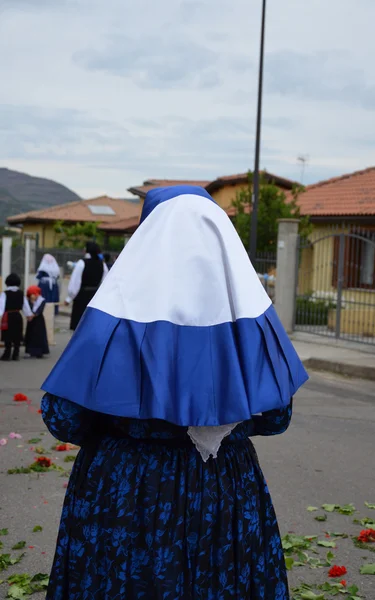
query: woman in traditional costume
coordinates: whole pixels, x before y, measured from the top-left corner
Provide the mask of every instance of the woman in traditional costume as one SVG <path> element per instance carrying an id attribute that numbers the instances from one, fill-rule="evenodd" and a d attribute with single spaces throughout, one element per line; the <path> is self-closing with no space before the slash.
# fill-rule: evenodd
<path id="1" fill-rule="evenodd" d="M 38 282 L 38 286 L 41 290 L 41 294 L 47 303 L 55 303 L 55 314 L 58 314 L 59 292 L 59 287 L 58 282 L 60 275 L 60 268 L 55 258 L 50 254 L 44 254 L 38 269 L 36 277 Z"/>
<path id="2" fill-rule="evenodd" d="M 27 325 L 25 339 L 25 352 L 32 357 L 41 358 L 45 355 L 49 355 L 49 348 L 45 320 L 43 314 L 46 303 L 46 299 L 42 296 L 41 289 L 37 286 L 30 286 L 27 291 L 27 299 L 33 316 Z"/>
<path id="3" fill-rule="evenodd" d="M 100 250 L 97 244 L 89 241 L 86 245 L 86 252 L 84 259 L 80 259 L 75 265 L 70 280 L 68 288 L 68 296 L 66 299 L 67 306 L 73 301 L 72 313 L 71 316 L 70 329 L 74 331 L 77 327 L 85 311 L 87 306 L 97 291 L 101 283 L 108 272 L 107 268 L 100 257 Z"/>
<path id="4" fill-rule="evenodd" d="M 273 505 L 250 436 L 279 434 L 287 429 L 292 415 L 292 396 L 308 377 L 270 302 L 227 215 L 201 187 L 181 186 L 149 191 L 145 201 L 140 224 L 87 309 L 80 326 L 43 387 L 46 393 L 42 401 L 43 417 L 52 434 L 59 439 L 82 446 L 73 469 L 65 501 L 47 600 L 116 600 L 120 598 L 150 600 L 287 600 L 289 596 L 282 546 Z"/>

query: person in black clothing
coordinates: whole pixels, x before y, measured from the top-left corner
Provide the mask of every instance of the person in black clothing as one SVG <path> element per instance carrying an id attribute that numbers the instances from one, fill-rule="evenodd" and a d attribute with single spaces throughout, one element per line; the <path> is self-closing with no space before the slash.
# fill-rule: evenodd
<path id="1" fill-rule="evenodd" d="M 103 258 L 104 256 L 104 262 L 106 265 L 108 269 L 108 271 L 112 268 L 113 264 L 111 257 L 112 256 L 108 253 L 104 253 Z"/>
<path id="2" fill-rule="evenodd" d="M 41 294 L 41 289 L 37 286 L 30 286 L 27 291 L 27 297 L 29 305 L 33 315 L 33 319 L 28 322 L 26 331 L 25 342 L 25 353 L 40 360 L 44 355 L 49 354 L 49 349 L 45 321 L 43 313 L 46 303 L 46 301 Z"/>
<path id="3" fill-rule="evenodd" d="M 68 296 L 65 303 L 68 306 L 73 300 L 73 305 L 70 325 L 70 329 L 74 331 L 77 327 L 82 316 L 87 306 L 95 294 L 104 278 L 108 274 L 108 269 L 99 256 L 100 250 L 97 244 L 93 242 L 88 242 L 86 246 L 86 252 L 85 257 L 77 262 L 72 273 L 68 288 Z"/>
<path id="4" fill-rule="evenodd" d="M 1 338 L 5 345 L 5 350 L 1 358 L 2 361 L 19 360 L 19 353 L 20 347 L 23 337 L 23 323 L 21 310 L 28 319 L 32 319 L 32 313 L 28 303 L 23 293 L 19 288 L 21 282 L 20 278 L 17 274 L 13 273 L 5 279 L 6 291 L 0 294 L 0 309 L 1 331 Z M 12 345 L 13 347 L 13 355 L 12 352 Z"/>

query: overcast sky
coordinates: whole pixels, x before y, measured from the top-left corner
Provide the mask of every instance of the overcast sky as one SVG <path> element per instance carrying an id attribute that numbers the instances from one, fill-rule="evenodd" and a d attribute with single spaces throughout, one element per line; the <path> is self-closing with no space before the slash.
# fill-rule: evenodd
<path id="1" fill-rule="evenodd" d="M 141 183 L 145 178 L 209 178 L 241 172 L 253 167 L 261 0 L 0 0 L 0 165 L 57 180 L 86 198 L 104 193 L 125 197 L 127 187 Z M 375 164 L 375 71 L 374 0 L 268 0 L 261 166 L 281 176 L 300 179 L 301 169 L 296 156 L 309 155 L 304 182 L 308 183 Z"/>

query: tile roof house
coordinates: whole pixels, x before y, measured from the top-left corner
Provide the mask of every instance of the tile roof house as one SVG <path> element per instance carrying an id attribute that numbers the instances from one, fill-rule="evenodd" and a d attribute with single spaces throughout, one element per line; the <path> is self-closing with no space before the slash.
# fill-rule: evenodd
<path id="1" fill-rule="evenodd" d="M 45 209 L 37 210 L 9 217 L 7 222 L 15 224 L 27 222 L 53 221 L 62 220 L 68 222 L 111 222 L 120 218 L 127 218 L 140 215 L 140 207 L 138 203 L 119 199 L 111 198 L 107 196 L 101 196 L 99 197 L 56 206 Z"/>
<path id="2" fill-rule="evenodd" d="M 306 186 L 304 192 L 299 196 L 298 203 L 302 216 L 309 216 L 312 223 L 324 222 L 331 223 L 341 223 L 345 220 L 358 223 L 375 224 L 375 166 L 367 169 L 340 176 Z M 289 181 L 270 174 L 273 182 L 285 191 L 287 199 L 291 197 L 290 192 L 286 186 L 282 188 L 283 182 L 293 184 Z M 231 207 L 226 211 L 229 216 L 234 216 L 236 210 Z M 215 181 L 207 187 L 208 191 Z"/>
<path id="3" fill-rule="evenodd" d="M 349 339 L 375 340 L 375 166 L 307 186 L 305 191 L 298 200 L 302 215 L 309 215 L 313 230 L 308 240 L 301 246 L 297 302 L 302 302 L 303 309 L 297 315 L 298 326 L 303 329 L 307 323 L 314 326 L 316 332 L 335 332 Z M 312 294 L 313 302 L 329 302 L 327 323 L 320 322 L 313 311 L 307 309 L 304 303 Z M 336 308 L 339 296 L 340 287 L 340 312 Z"/>
<path id="4" fill-rule="evenodd" d="M 141 208 L 139 202 L 132 202 L 125 200 L 113 198 L 106 196 L 101 196 L 96 198 L 84 200 L 25 213 L 9 217 L 8 223 L 14 225 L 22 225 L 24 233 L 38 235 L 40 247 L 55 247 L 58 242 L 58 235 L 54 229 L 54 222 L 61 221 L 72 224 L 83 222 L 99 223 L 99 228 L 110 235 L 133 233 L 138 226 Z M 123 225 L 120 229 L 119 224 Z"/>
<path id="5" fill-rule="evenodd" d="M 367 169 L 347 174 L 320 182 L 306 187 L 306 191 L 299 197 L 299 204 L 302 215 L 310 215 L 312 221 L 325 220 L 334 218 L 334 220 L 345 218 L 365 220 L 369 223 L 375 221 L 375 166 Z"/>

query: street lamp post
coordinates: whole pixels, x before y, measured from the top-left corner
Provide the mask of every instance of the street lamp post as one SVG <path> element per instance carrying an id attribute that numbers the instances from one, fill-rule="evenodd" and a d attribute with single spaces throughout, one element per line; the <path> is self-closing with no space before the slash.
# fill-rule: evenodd
<path id="1" fill-rule="evenodd" d="M 261 35 L 259 69 L 258 90 L 257 122 L 256 129 L 255 157 L 255 161 L 253 177 L 253 189 L 250 238 L 250 260 L 254 263 L 256 257 L 257 237 L 258 206 L 259 198 L 259 173 L 261 130 L 262 104 L 263 80 L 264 46 L 265 34 L 266 0 L 263 0 L 262 13 Z"/>

